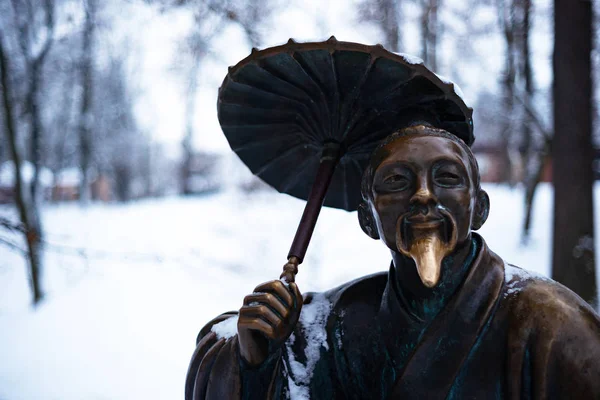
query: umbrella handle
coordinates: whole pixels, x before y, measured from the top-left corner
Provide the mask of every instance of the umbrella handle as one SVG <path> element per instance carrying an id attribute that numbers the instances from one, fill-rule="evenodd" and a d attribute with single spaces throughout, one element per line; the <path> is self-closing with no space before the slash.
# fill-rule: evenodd
<path id="1" fill-rule="evenodd" d="M 283 267 L 283 271 L 281 275 L 280 274 L 280 279 L 284 280 L 287 283 L 291 283 L 295 282 L 295 276 L 298 272 L 298 266 L 300 263 L 299 257 L 291 256 L 288 261 Z"/>
<path id="2" fill-rule="evenodd" d="M 340 145 L 332 142 L 327 142 L 324 146 L 321 156 L 320 163 L 315 179 L 302 216 L 289 252 L 288 253 L 288 262 L 284 265 L 282 274 L 280 278 L 290 283 L 295 281 L 295 276 L 298 272 L 298 266 L 303 260 L 311 238 L 321 209 L 337 164 L 340 159 L 341 153 Z"/>

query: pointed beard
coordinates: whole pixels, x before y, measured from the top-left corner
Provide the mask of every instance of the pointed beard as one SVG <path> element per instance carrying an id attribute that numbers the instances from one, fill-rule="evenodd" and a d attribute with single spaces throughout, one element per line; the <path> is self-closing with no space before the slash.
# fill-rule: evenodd
<path id="1" fill-rule="evenodd" d="M 439 281 L 441 273 L 441 267 L 443 259 L 454 251 L 457 241 L 456 224 L 452 216 L 444 210 L 440 209 L 444 221 L 436 226 L 422 226 L 409 224 L 406 220 L 406 215 L 399 218 L 396 229 L 396 245 L 399 251 L 404 255 L 412 258 L 415 262 L 418 274 L 422 282 L 426 287 L 431 288 L 435 287 Z"/>

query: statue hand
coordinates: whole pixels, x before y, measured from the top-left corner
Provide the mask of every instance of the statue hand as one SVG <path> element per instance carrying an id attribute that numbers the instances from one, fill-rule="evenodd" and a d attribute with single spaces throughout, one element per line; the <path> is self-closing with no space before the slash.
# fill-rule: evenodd
<path id="1" fill-rule="evenodd" d="M 271 353 L 279 349 L 293 331 L 298 321 L 303 302 L 302 296 L 295 283 L 290 283 L 287 288 L 281 280 L 275 280 L 258 285 L 252 294 L 245 297 L 244 304 L 240 310 L 238 324 L 238 337 L 241 356 L 252 366 L 260 365 Z"/>

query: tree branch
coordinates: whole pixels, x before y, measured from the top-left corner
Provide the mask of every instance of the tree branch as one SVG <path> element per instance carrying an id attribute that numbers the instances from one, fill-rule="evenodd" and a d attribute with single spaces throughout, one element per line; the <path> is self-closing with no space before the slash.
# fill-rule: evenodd
<path id="1" fill-rule="evenodd" d="M 546 144 L 551 144 L 553 135 L 551 131 L 545 127 L 540 116 L 539 115 L 529 102 L 525 101 L 523 96 L 519 93 L 515 93 L 514 98 L 522 104 L 527 114 L 531 119 L 534 124 L 540 133 L 543 137 Z"/>
<path id="2" fill-rule="evenodd" d="M 15 251 L 25 257 L 29 256 L 27 251 L 11 241 L 6 239 L 2 237 L 0 237 L 0 244 L 9 247 L 10 249 Z"/>
<path id="3" fill-rule="evenodd" d="M 44 42 L 41 49 L 37 55 L 33 57 L 33 63 L 38 65 L 42 63 L 50 49 L 54 39 L 54 29 L 55 25 L 54 10 L 54 0 L 44 0 L 45 16 L 45 25 L 47 32 Z"/>
<path id="4" fill-rule="evenodd" d="M 16 231 L 22 233 L 26 232 L 26 230 L 22 224 L 19 224 L 12 221 L 6 218 L 2 217 L 0 217 L 0 226 L 10 231 Z"/>

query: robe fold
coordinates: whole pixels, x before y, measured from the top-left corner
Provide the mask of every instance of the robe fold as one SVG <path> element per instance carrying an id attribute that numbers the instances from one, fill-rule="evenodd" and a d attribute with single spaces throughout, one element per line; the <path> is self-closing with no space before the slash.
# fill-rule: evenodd
<path id="1" fill-rule="evenodd" d="M 364 277 L 323 293 L 307 293 L 298 325 L 284 346 L 257 368 L 251 368 L 241 359 L 236 335 L 223 335 L 216 326 L 229 318 L 236 318 L 236 313 L 226 313 L 213 320 L 201 330 L 189 369 L 186 384 L 186 400 L 223 399 L 587 399 L 600 399 L 600 319 L 586 302 L 562 285 L 507 264 L 489 249 L 481 237 L 474 234 L 474 245 L 462 283 L 430 318 L 422 318 L 412 312 L 398 286 L 393 265 L 389 271 Z"/>

